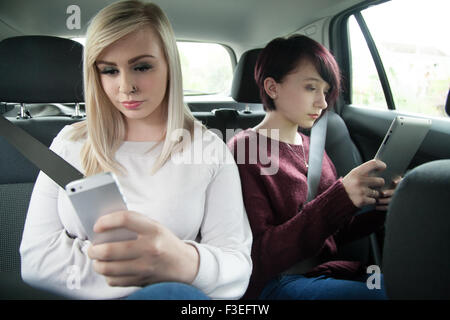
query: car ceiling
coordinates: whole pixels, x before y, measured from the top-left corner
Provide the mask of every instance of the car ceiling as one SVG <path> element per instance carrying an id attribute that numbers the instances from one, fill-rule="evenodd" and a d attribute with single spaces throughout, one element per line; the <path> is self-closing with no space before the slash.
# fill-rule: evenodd
<path id="1" fill-rule="evenodd" d="M 236 51 L 262 46 L 275 37 L 291 33 L 321 18 L 334 15 L 364 0 L 212 0 L 154 0 L 166 13 L 173 26 L 177 39 L 221 43 L 229 46 Z M 0 5 L 0 39 L 20 35 L 52 35 L 72 38 L 84 36 L 89 20 L 102 8 L 116 0 L 1 0 Z M 66 12 L 67 7 L 74 4 L 80 6 L 81 16 L 81 30 L 69 30 L 66 26 L 66 19 L 70 16 Z"/>

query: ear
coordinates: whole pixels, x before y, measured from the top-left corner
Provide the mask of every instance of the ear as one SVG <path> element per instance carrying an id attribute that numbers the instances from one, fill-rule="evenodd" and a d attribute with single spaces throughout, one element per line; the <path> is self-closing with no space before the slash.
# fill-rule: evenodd
<path id="1" fill-rule="evenodd" d="M 276 99 L 278 94 L 278 83 L 271 77 L 267 77 L 264 81 L 264 88 L 267 95 L 273 99 Z"/>

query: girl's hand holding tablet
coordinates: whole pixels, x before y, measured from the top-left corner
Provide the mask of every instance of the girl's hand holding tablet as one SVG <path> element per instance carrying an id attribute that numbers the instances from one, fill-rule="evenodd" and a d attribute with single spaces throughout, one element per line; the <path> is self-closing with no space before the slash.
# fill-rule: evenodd
<path id="1" fill-rule="evenodd" d="M 342 180 L 342 182 L 350 198 L 355 206 L 360 208 L 366 205 L 371 205 L 376 204 L 377 200 L 380 196 L 380 192 L 376 188 L 382 187 L 385 183 L 383 178 L 372 176 L 370 172 L 386 170 L 386 164 L 379 160 L 371 160 L 364 163 L 350 171 Z"/>

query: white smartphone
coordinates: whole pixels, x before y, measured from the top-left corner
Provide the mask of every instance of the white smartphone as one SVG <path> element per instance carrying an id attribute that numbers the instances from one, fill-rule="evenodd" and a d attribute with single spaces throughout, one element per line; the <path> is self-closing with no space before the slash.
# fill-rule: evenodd
<path id="1" fill-rule="evenodd" d="M 71 202 L 79 217 L 81 222 L 87 233 L 89 239 L 94 244 L 98 244 L 108 242 L 124 241 L 137 239 L 137 235 L 135 232 L 122 228 L 115 229 L 100 233 L 94 233 L 93 227 L 98 219 L 102 216 L 116 211 L 127 210 L 126 203 L 121 193 L 115 177 L 112 173 L 102 173 L 92 176 L 71 182 L 65 187 L 66 191 Z"/>
<path id="2" fill-rule="evenodd" d="M 397 177 L 403 176 L 412 159 L 422 143 L 430 128 L 432 123 L 430 119 L 417 118 L 401 116 L 397 116 L 392 122 L 374 158 L 385 162 L 387 166 L 386 170 L 378 172 L 374 175 L 384 178 L 385 184 L 380 190 L 388 189 L 393 187 L 393 180 Z"/>

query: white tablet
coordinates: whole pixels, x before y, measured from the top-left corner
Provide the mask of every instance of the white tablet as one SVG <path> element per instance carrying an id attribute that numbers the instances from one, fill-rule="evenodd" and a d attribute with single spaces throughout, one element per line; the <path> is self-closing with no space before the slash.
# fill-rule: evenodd
<path id="1" fill-rule="evenodd" d="M 403 176 L 409 165 L 412 159 L 418 150 L 429 130 L 433 121 L 426 119 L 401 116 L 397 116 L 391 124 L 374 158 L 385 162 L 387 166 L 386 170 L 375 174 L 385 179 L 385 184 L 381 189 L 388 189 L 393 187 L 392 182 L 396 177 Z"/>

